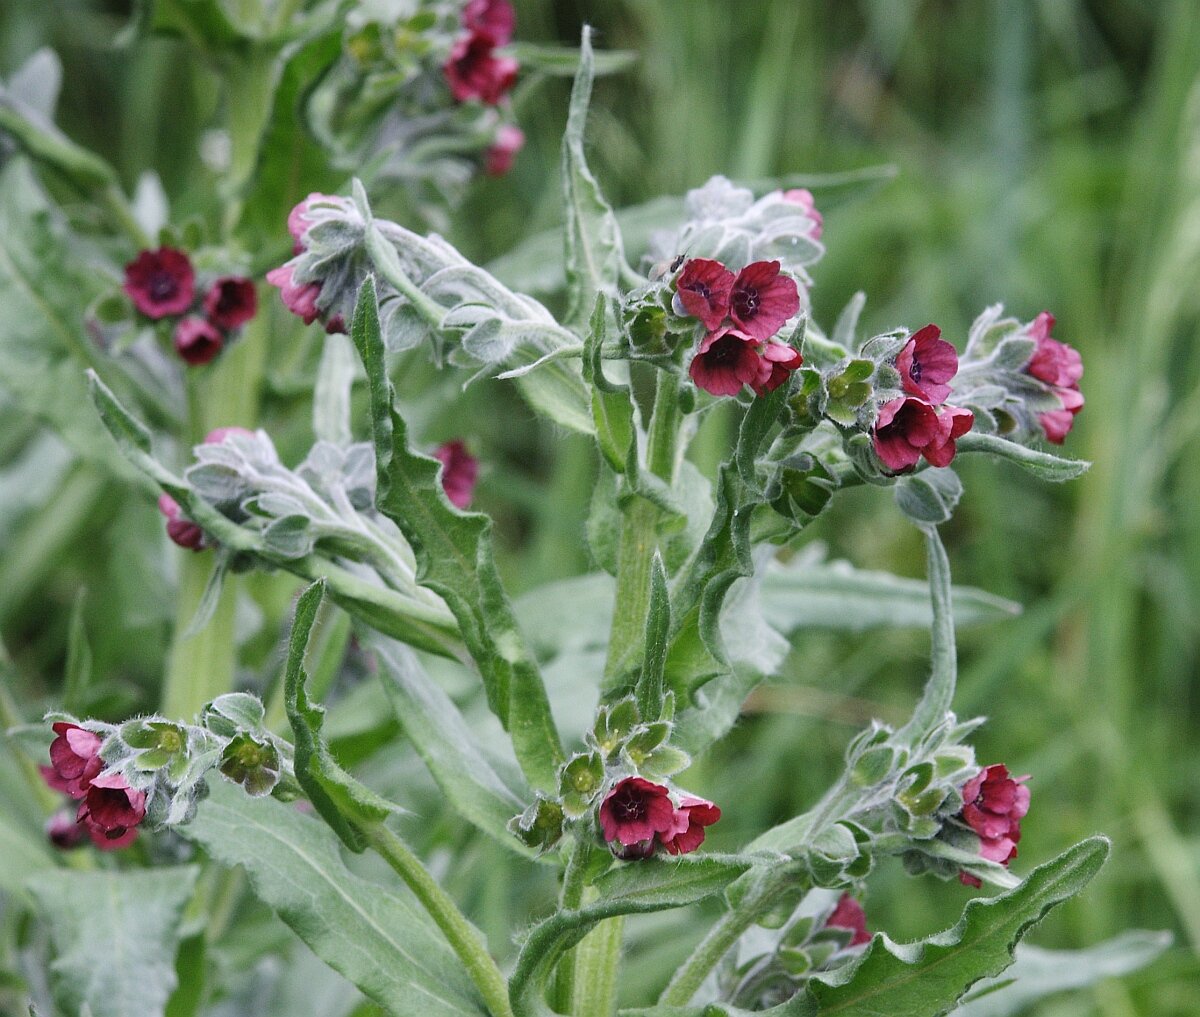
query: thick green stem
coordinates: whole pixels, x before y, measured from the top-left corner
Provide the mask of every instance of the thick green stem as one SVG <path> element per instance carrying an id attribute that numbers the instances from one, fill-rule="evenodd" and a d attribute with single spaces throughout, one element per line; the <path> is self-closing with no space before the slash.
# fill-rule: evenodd
<path id="1" fill-rule="evenodd" d="M 506 980 L 488 951 L 478 932 L 468 921 L 455 904 L 398 836 L 380 823 L 364 829 L 368 842 L 402 878 L 437 924 L 461 960 L 493 1017 L 513 1017 Z"/>
<path id="2" fill-rule="evenodd" d="M 583 938 L 574 951 L 574 993 L 571 1012 L 576 1017 L 613 1017 L 616 1013 L 617 968 L 622 944 L 624 917 L 618 916 L 603 921 Z"/>

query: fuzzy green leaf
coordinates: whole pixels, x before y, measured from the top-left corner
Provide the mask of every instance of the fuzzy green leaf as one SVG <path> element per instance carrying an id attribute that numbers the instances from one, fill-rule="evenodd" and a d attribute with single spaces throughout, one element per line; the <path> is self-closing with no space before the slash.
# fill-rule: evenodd
<path id="1" fill-rule="evenodd" d="M 671 611 L 666 574 L 661 555 L 656 549 L 651 562 L 649 608 L 646 621 L 645 652 L 641 672 L 637 681 L 635 693 L 642 718 L 649 721 L 661 716 L 665 691 L 664 680 L 668 636 L 670 631 Z"/>
<path id="2" fill-rule="evenodd" d="M 1062 482 L 1079 477 L 1091 467 L 1089 462 L 1064 458 L 1051 453 L 1028 448 L 995 435 L 971 431 L 957 440 L 958 451 L 962 453 L 984 452 L 1007 460 L 1027 470 L 1040 479 L 1055 482 Z"/>
<path id="3" fill-rule="evenodd" d="M 603 372 L 601 350 L 607 334 L 607 301 L 602 293 L 597 298 L 585 344 L 583 360 L 583 377 L 591 389 L 592 412 L 600 451 L 614 471 L 624 472 L 635 437 L 635 408 L 629 387 L 608 381 Z"/>
<path id="4" fill-rule="evenodd" d="M 548 791 L 554 789 L 557 769 L 564 757 L 542 679 L 518 627 L 493 559 L 490 520 L 484 514 L 458 511 L 450 504 L 441 486 L 439 461 L 409 450 L 406 424 L 394 407 L 394 392 L 385 367 L 374 281 L 368 278 L 359 292 L 351 333 L 368 376 L 378 475 L 377 507 L 396 523 L 412 547 L 417 560 L 418 581 L 442 597 L 458 622 L 463 639 L 481 674 L 489 705 L 512 737 L 515 753 L 532 787 Z"/>
<path id="5" fill-rule="evenodd" d="M 319 821 L 271 798 L 252 799 L 231 785 L 214 780 L 210 796 L 202 803 L 194 821 L 179 830 L 222 864 L 244 866 L 256 896 L 275 911 L 319 958 L 350 980 L 394 1017 L 481 1017 L 485 1012 L 464 969 L 432 921 L 403 894 L 350 873 L 340 856 L 337 839 Z"/>
<path id="6" fill-rule="evenodd" d="M 150 870 L 90 872 L 60 870 L 35 876 L 25 885 L 37 904 L 38 913 L 48 926 L 56 957 L 50 968 L 55 997 L 64 1012 L 74 1014 L 89 1006 L 94 1017 L 159 1017 L 176 985 L 175 956 L 179 941 L 179 925 L 200 869 L 188 866 Z"/>
<path id="7" fill-rule="evenodd" d="M 1080 892 L 1099 870 L 1109 852 L 1109 841 L 1099 837 L 1086 840 L 1035 871 L 1015 889 L 996 898 L 971 900 L 956 926 L 921 942 L 897 944 L 878 933 L 858 963 L 826 976 L 818 976 L 809 981 L 806 993 L 813 1017 L 878 1017 L 879 1013 L 912 1014 L 935 1017 L 948 1013 L 971 987 L 982 979 L 995 976 L 1012 964 L 1015 944 L 1054 907 Z"/>

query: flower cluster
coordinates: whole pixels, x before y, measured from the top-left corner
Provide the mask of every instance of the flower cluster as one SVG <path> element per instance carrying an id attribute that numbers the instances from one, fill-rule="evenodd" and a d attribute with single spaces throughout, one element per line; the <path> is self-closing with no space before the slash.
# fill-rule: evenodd
<path id="1" fill-rule="evenodd" d="M 1084 398 L 1078 387 L 1083 371 L 1082 357 L 1074 348 L 1051 337 L 1050 333 L 1055 323 L 1055 318 L 1049 311 L 1043 311 L 1028 325 L 1028 334 L 1037 344 L 1035 352 L 1025 368 L 1026 373 L 1051 387 L 1062 408 L 1039 414 L 1039 421 L 1048 441 L 1061 445 L 1073 426 L 1074 417 L 1084 406 Z"/>
<path id="2" fill-rule="evenodd" d="M 295 259 L 268 272 L 266 276 L 267 282 L 279 288 L 282 301 L 287 309 L 300 318 L 307 326 L 321 317 L 327 334 L 346 333 L 346 316 L 349 309 L 334 309 L 320 301 L 323 279 L 297 278 L 297 265 Z M 319 214 L 322 208 L 342 210 L 349 204 L 345 199 L 314 192 L 294 207 L 288 215 L 287 228 L 293 239 L 293 256 L 298 257 L 307 252 L 307 235 L 310 228 L 326 218 Z"/>
<path id="3" fill-rule="evenodd" d="M 234 275 L 216 276 L 204 287 L 198 301 L 196 273 L 186 252 L 170 247 L 162 247 L 156 250 L 143 250 L 125 267 L 123 289 L 140 313 L 150 320 L 175 319 L 172 335 L 173 344 L 180 357 L 191 366 L 207 364 L 213 360 L 241 327 L 253 318 L 257 309 L 257 295 L 253 282 L 246 277 Z"/>
<path id="4" fill-rule="evenodd" d="M 462 34 L 455 40 L 443 69 L 453 97 L 458 102 L 479 101 L 487 105 L 497 105 L 514 85 L 519 68 L 517 60 L 506 56 L 497 56 L 494 51 L 511 41 L 514 25 L 514 12 L 509 0 L 469 0 L 461 15 Z"/>
<path id="5" fill-rule="evenodd" d="M 1021 838 L 1020 821 L 1027 814 L 1030 802 L 1030 791 L 1024 784 L 1029 775 L 1013 778 L 1004 764 L 995 764 L 985 768 L 962 787 L 963 808 L 958 818 L 979 836 L 981 857 L 1005 866 L 1018 854 L 1017 845 Z M 961 871 L 959 879 L 966 885 L 979 888 L 982 881 L 969 873 Z"/>
<path id="6" fill-rule="evenodd" d="M 781 273 L 780 261 L 759 261 L 748 264 L 736 275 L 719 261 L 697 257 L 686 262 L 676 280 L 672 306 L 676 314 L 698 318 L 706 330 L 693 355 L 689 372 L 696 385 L 714 395 L 736 395 L 747 384 L 760 396 L 776 389 L 803 363 L 799 351 L 784 342 L 770 341 L 788 320 L 799 311 L 800 303 L 796 281 Z"/>
<path id="7" fill-rule="evenodd" d="M 689 853 L 699 847 L 705 839 L 705 828 L 720 820 L 721 810 L 710 801 L 684 793 L 672 794 L 667 787 L 636 776 L 621 779 L 605 796 L 597 814 L 603 836 L 618 857 L 628 860 L 650 857 L 660 846 L 673 855 Z"/>
<path id="8" fill-rule="evenodd" d="M 901 472 L 913 468 L 922 456 L 933 466 L 942 467 L 949 465 L 956 452 L 956 439 L 969 431 L 975 422 L 971 411 L 944 402 L 951 392 L 949 383 L 958 371 L 958 357 L 953 345 L 940 338 L 940 328 L 931 324 L 917 331 L 903 347 L 895 361 L 905 395 L 885 402 L 880 406 L 872 432 L 875 453 L 891 472 Z"/>
<path id="9" fill-rule="evenodd" d="M 39 767 L 48 786 L 79 801 L 74 829 L 60 817 L 54 817 L 47 831 L 52 841 L 60 846 L 70 846 L 78 841 L 78 828 L 82 828 L 98 848 L 112 850 L 126 846 L 136 839 L 138 826 L 146 816 L 146 794 L 133 788 L 120 774 L 107 770 L 99 753 L 103 740 L 98 734 L 71 723 L 59 722 L 52 725 L 56 736 L 49 749 L 51 765 Z"/>

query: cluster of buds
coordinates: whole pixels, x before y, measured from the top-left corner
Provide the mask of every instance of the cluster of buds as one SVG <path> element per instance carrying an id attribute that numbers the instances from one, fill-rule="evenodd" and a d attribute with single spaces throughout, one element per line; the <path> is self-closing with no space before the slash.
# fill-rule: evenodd
<path id="1" fill-rule="evenodd" d="M 195 551 L 199 551 L 211 546 L 211 540 L 198 525 L 184 515 L 180 506 L 169 494 L 164 493 L 158 498 L 157 507 L 166 520 L 166 531 L 169 539 L 180 547 Z M 204 440 L 205 444 L 219 444 L 231 435 L 236 434 L 253 437 L 253 433 L 244 428 L 234 427 L 224 427 L 215 429 L 207 434 Z"/>
<path id="2" fill-rule="evenodd" d="M 1027 814 L 1030 802 L 1030 791 L 1025 785 L 1029 775 L 1013 778 L 1004 764 L 995 764 L 987 767 L 964 785 L 961 791 L 963 806 L 957 817 L 958 822 L 968 827 L 980 838 L 980 856 L 1007 867 L 1018 852 L 1017 845 L 1021 838 L 1020 821 Z M 978 888 L 982 885 L 978 877 L 961 870 L 959 877 L 963 884 Z"/>
<path id="3" fill-rule="evenodd" d="M 51 765 L 40 767 L 47 784 L 79 802 L 73 821 L 64 813 L 52 817 L 46 833 L 60 847 L 75 847 L 85 834 L 102 850 L 112 850 L 133 843 L 144 820 L 161 827 L 187 822 L 205 791 L 204 776 L 213 769 L 254 797 L 272 793 L 290 770 L 290 746 L 265 729 L 262 702 L 248 693 L 229 693 L 206 705 L 196 724 L 181 724 L 157 716 L 137 718 L 116 726 L 94 721 L 58 720 L 52 726 L 55 737 L 49 751 Z"/>
<path id="4" fill-rule="evenodd" d="M 141 315 L 152 321 L 172 321 L 172 345 L 187 365 L 196 366 L 210 363 L 257 312 L 257 296 L 255 286 L 249 278 L 236 275 L 219 275 L 199 287 L 193 265 L 186 252 L 166 246 L 153 250 L 143 250 L 125 267 L 123 289 Z"/>
<path id="5" fill-rule="evenodd" d="M 1074 417 L 1083 407 L 1084 399 L 1078 387 L 1083 371 L 1082 359 L 1077 350 L 1049 336 L 1056 320 L 1050 312 L 1044 310 L 1028 325 L 1028 332 L 1037 344 L 1034 354 L 1024 368 L 1026 373 L 1050 386 L 1061 407 L 1040 413 L 1038 419 L 1048 441 L 1061 445 L 1073 426 Z"/>
<path id="6" fill-rule="evenodd" d="M 699 319 L 705 329 L 692 357 L 689 374 L 697 386 L 714 395 L 736 395 L 748 384 L 760 397 L 780 386 L 802 363 L 800 352 L 787 343 L 771 340 L 800 309 L 797 281 L 781 272 L 780 261 L 760 261 L 747 264 L 736 275 L 719 261 L 699 258 L 687 261 L 675 282 L 674 313 Z"/>
<path id="7" fill-rule="evenodd" d="M 705 839 L 705 828 L 718 821 L 722 812 L 714 803 L 672 786 L 668 778 L 691 765 L 688 755 L 668 742 L 673 728 L 670 703 L 660 720 L 644 721 L 632 697 L 600 708 L 593 728 L 585 736 L 586 750 L 573 756 L 560 769 L 558 798 L 540 797 L 509 825 L 512 832 L 530 846 L 546 851 L 561 838 L 566 823 L 576 824 L 590 836 L 600 836 L 615 856 L 624 860 L 646 859 L 661 850 L 676 856 L 696 850 Z"/>
<path id="8" fill-rule="evenodd" d="M 279 288 L 284 305 L 292 313 L 301 318 L 307 326 L 320 318 L 327 333 L 346 333 L 346 323 L 353 311 L 352 302 L 333 287 L 323 290 L 326 278 L 320 267 L 327 260 L 323 258 L 315 265 L 303 256 L 309 252 L 309 235 L 311 230 L 318 236 L 334 233 L 346 216 L 355 214 L 353 203 L 346 199 L 314 192 L 292 209 L 287 220 L 287 228 L 293 239 L 293 259 L 283 265 L 268 272 L 266 278 L 269 283 Z"/>
<path id="9" fill-rule="evenodd" d="M 958 356 L 953 345 L 940 338 L 941 332 L 936 325 L 930 324 L 916 332 L 905 344 L 896 358 L 895 364 L 905 395 L 884 402 L 879 408 L 872 432 L 873 448 L 887 470 L 897 473 L 912 469 L 922 457 L 932 466 L 947 467 L 956 455 L 956 439 L 970 430 L 974 423 L 974 413 L 945 402 L 951 391 L 950 383 L 958 369 Z"/>

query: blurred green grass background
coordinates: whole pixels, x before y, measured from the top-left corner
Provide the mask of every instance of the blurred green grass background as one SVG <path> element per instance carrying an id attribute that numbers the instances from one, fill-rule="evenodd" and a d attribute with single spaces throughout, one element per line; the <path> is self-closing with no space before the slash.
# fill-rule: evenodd
<path id="1" fill-rule="evenodd" d="M 1030 605 L 1022 618 L 963 633 L 959 714 L 991 717 L 978 738 L 979 758 L 1032 774 L 1033 802 L 1018 867 L 1027 868 L 1097 830 L 1115 839 L 1113 858 L 1096 884 L 1034 935 L 1040 946 L 1085 946 L 1130 927 L 1173 929 L 1177 948 L 1144 973 L 1040 1005 L 1037 1015 L 1180 1015 L 1200 1013 L 1200 749 L 1196 673 L 1200 583 L 1200 347 L 1200 5 L 1192 0 L 697 0 L 556 2 L 517 2 L 520 38 L 574 44 L 584 20 L 597 26 L 599 47 L 637 50 L 636 67 L 599 84 L 590 129 L 593 167 L 616 206 L 682 191 L 719 172 L 743 180 L 894 164 L 895 179 L 851 200 L 825 204 L 827 257 L 815 270 L 814 312 L 828 326 L 857 289 L 867 291 L 867 331 L 936 322 L 961 346 L 973 315 L 997 300 L 1023 320 L 1047 308 L 1059 318 L 1055 335 L 1083 352 L 1087 404 L 1065 449 L 1096 464 L 1083 480 L 1051 490 L 1000 466 L 963 464 L 967 494 L 947 537 L 956 578 Z M 691 785 L 738 804 L 712 838 L 720 848 L 811 803 L 836 770 L 843 744 L 872 712 L 890 717 L 912 702 L 924 674 L 927 642 L 920 634 L 807 637 L 725 746 L 697 767 Z M 155 167 L 182 213 L 205 185 L 196 138 L 218 113 L 217 77 L 169 39 L 117 56 L 107 45 L 127 21 L 125 2 L 16 2 L 0 7 L 0 75 L 45 43 L 60 51 L 67 71 L 59 121 L 71 136 L 111 157 L 131 186 L 143 169 Z M 461 416 L 488 464 L 480 498 L 503 522 L 507 571 L 518 589 L 590 567 L 580 535 L 595 472 L 584 443 L 536 431 L 519 405 L 486 384 L 470 395 Z M 479 184 L 449 234 L 470 256 L 488 260 L 559 217 L 556 171 L 567 84 L 552 82 L 519 96 L 518 116 L 530 140 L 509 178 Z M 1 594 L 4 638 L 52 688 L 74 587 L 113 585 L 109 557 L 92 555 L 85 520 L 77 520 L 36 576 L 22 573 L 26 552 L 7 549 L 2 574 L 21 585 Z M 870 490 L 840 502 L 813 534 L 856 564 L 921 575 L 920 542 Z M 901 940 L 951 922 L 965 898 L 960 886 L 908 880 L 890 863 L 870 878 L 870 921 Z M 703 431 L 696 457 L 716 462 L 728 438 L 720 421 Z M 136 652 L 108 650 L 108 658 L 153 674 L 156 642 Z M 105 660 L 103 601 L 88 605 Z"/>

